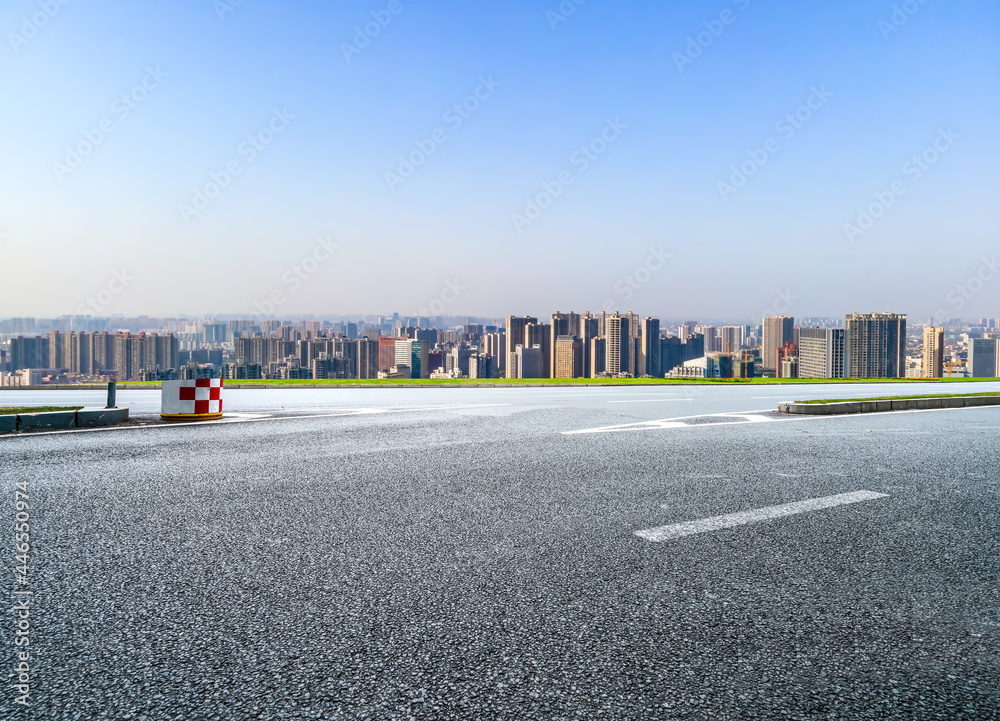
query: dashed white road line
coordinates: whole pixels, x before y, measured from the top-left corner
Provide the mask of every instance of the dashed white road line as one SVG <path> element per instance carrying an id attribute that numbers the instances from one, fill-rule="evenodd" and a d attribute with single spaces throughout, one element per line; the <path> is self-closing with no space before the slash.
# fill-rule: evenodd
<path id="1" fill-rule="evenodd" d="M 886 494 L 869 491 L 858 491 L 831 496 L 772 506 L 680 523 L 638 531 L 634 534 L 651 542 L 661 542 L 703 533 L 830 508 L 888 497 Z"/>

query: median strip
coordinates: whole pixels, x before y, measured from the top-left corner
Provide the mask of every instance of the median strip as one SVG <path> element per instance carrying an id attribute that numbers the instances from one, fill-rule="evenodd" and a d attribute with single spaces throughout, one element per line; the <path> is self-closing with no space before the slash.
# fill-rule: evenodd
<path id="1" fill-rule="evenodd" d="M 851 400 L 807 401 L 784 402 L 779 404 L 778 411 L 782 413 L 809 415 L 833 415 L 918 410 L 931 410 L 955 408 L 994 406 L 1000 405 L 1000 394 L 968 395 L 952 396 L 914 396 L 888 397 Z"/>

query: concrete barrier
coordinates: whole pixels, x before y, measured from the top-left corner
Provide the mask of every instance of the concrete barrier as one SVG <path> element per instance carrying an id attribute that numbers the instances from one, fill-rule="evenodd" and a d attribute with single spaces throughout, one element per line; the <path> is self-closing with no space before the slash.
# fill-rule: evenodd
<path id="1" fill-rule="evenodd" d="M 114 408 L 112 409 L 84 409 L 77 411 L 77 419 L 76 424 L 78 428 L 84 428 L 111 425 L 127 421 L 129 416 L 129 408 Z"/>
<path id="2" fill-rule="evenodd" d="M 809 404 L 788 402 L 779 404 L 779 411 L 784 413 L 795 414 L 822 415 L 849 414 L 859 413 L 863 412 L 862 404 L 858 402 L 851 402 L 820 404 Z"/>
<path id="3" fill-rule="evenodd" d="M 782 413 L 812 415 L 833 415 L 913 410 L 926 410 L 952 408 L 994 406 L 1000 406 L 1000 396 L 957 396 L 946 398 L 932 398 L 826 403 L 783 402 L 779 404 L 778 411 Z"/>
<path id="4" fill-rule="evenodd" d="M 76 411 L 60 411 L 56 412 L 49 412 L 22 414 L 17 415 L 17 427 L 18 431 L 49 429 L 54 430 L 76 428 Z"/>
<path id="5" fill-rule="evenodd" d="M 128 420 L 129 412 L 128 408 L 103 409 L 92 408 L 75 411 L 60 411 L 0 416 L 0 433 L 7 433 L 36 430 L 59 430 L 105 426 L 117 424 Z"/>

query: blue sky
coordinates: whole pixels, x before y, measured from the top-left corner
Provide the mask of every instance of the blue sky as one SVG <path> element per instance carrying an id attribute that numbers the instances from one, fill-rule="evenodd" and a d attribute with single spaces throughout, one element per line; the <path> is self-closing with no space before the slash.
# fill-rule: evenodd
<path id="1" fill-rule="evenodd" d="M 278 291 L 277 313 L 415 313 L 445 295 L 447 314 L 499 315 L 617 307 L 664 317 L 748 322 L 791 295 L 788 312 L 801 316 L 882 310 L 908 313 L 915 321 L 934 314 L 1000 316 L 1000 283 L 986 282 L 958 308 L 953 290 L 978 273 L 997 249 L 1000 140 L 1000 10 L 987 0 L 807 3 L 746 0 L 684 3 L 586 2 L 298 2 L 179 0 L 168 4 L 13 0 L 0 11 L 0 92 L 6 103 L 0 122 L 0 254 L 1 316 L 71 314 L 124 270 L 128 281 L 100 314 L 249 313 Z M 228 165 L 240 171 L 195 215 L 196 191 L 210 192 Z M 113 130 L 71 169 L 72 152 L 103 124 Z M 434 152 L 400 182 L 400 157 L 420 152 L 418 142 Z M 671 258 L 637 284 L 652 247 Z M 733 165 L 754 171 L 738 189 L 732 182 Z M 864 230 L 858 212 L 874 204 L 878 217 Z M 338 246 L 312 262 L 320 237 Z M 927 152 L 919 176 L 906 162 Z M 548 205 L 531 220 L 529 202 Z M 594 142 L 590 161 L 575 153 Z M 779 122 L 798 111 L 797 127 Z M 127 117 L 121 95 L 133 95 Z"/>

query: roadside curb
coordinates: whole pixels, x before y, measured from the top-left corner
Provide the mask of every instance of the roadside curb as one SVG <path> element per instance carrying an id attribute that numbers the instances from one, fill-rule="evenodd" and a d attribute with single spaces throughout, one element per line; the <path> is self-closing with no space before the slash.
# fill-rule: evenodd
<path id="1" fill-rule="evenodd" d="M 884 412 L 906 410 L 925 410 L 951 408 L 976 407 L 1000 405 L 1000 396 L 969 396 L 957 397 L 847 402 L 839 403 L 812 403 L 784 402 L 779 404 L 778 411 L 782 413 L 809 415 L 836 415 Z"/>
<path id="2" fill-rule="evenodd" d="M 0 416 L 0 433 L 9 433 L 33 430 L 58 430 L 80 428 L 88 428 L 118 424 L 127 421 L 129 416 L 129 408 L 106 409 L 102 408 L 86 408 L 78 411 L 62 411 L 8 415 Z"/>

